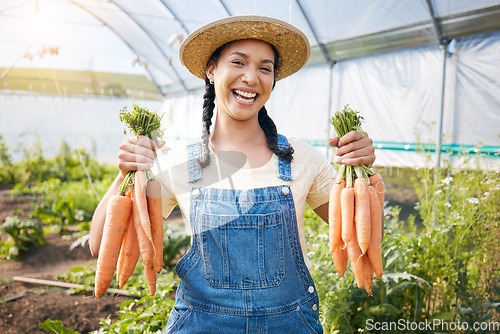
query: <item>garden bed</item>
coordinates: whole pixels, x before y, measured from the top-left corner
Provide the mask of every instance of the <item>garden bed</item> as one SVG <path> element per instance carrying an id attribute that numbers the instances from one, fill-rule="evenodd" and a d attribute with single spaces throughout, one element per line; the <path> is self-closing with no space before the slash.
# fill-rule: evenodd
<path id="1" fill-rule="evenodd" d="M 37 325 L 49 318 L 53 320 L 59 320 L 66 326 L 82 333 L 99 329 L 99 319 L 115 313 L 120 303 L 129 297 L 123 297 L 107 296 L 97 299 L 90 293 L 84 295 L 80 294 L 69 295 L 66 289 L 57 288 L 12 281 L 15 276 L 28 277 L 54 280 L 54 275 L 63 273 L 77 266 L 83 266 L 95 261 L 87 247 L 77 247 L 69 251 L 70 246 L 75 239 L 65 238 L 58 234 L 48 234 L 46 238 L 47 244 L 31 249 L 21 257 L 20 261 L 16 262 L 0 260 L 0 281 L 7 284 L 0 285 L 0 297 L 5 302 L 0 308 L 0 333 L 10 334 L 33 333 L 45 333 Z M 5 189 L 0 191 L 0 217 L 3 221 L 5 217 L 15 215 L 22 216 L 32 211 L 30 196 L 11 196 L 9 190 Z"/>

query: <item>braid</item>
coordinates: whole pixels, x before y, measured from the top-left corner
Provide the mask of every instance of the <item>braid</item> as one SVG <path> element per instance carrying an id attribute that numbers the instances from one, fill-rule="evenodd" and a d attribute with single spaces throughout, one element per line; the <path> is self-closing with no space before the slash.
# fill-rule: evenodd
<path id="1" fill-rule="evenodd" d="M 215 106 L 215 92 L 214 85 L 210 83 L 209 79 L 207 77 L 205 80 L 205 90 L 204 97 L 202 123 L 203 123 L 201 143 L 202 142 L 200 165 L 203 168 L 210 164 L 209 139 L 210 129 L 212 122 L 213 113 Z"/>
<path id="2" fill-rule="evenodd" d="M 280 150 L 278 146 L 278 135 L 276 127 L 273 121 L 269 116 L 264 105 L 259 112 L 258 117 L 258 121 L 266 136 L 269 149 L 279 157 L 284 159 L 288 161 L 292 161 L 293 157 L 294 149 L 290 146 L 283 150 Z"/>

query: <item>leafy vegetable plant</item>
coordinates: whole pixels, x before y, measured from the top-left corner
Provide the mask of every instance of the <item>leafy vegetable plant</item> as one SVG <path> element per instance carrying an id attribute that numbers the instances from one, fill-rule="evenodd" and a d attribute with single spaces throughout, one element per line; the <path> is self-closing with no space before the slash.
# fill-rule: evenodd
<path id="1" fill-rule="evenodd" d="M 28 250 L 31 245 L 38 246 L 45 244 L 45 239 L 41 223 L 35 220 L 29 220 L 23 221 L 16 216 L 11 217 L 7 217 L 2 225 L 0 225 L 0 232 L 6 232 L 9 236 L 9 240 L 0 244 L 0 255 L 9 260 L 19 260 L 20 253 Z"/>

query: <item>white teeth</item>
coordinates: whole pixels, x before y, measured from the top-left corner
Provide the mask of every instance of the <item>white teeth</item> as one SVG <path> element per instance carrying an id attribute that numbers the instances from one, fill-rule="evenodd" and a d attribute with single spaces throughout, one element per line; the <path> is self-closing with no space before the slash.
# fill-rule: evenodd
<path id="1" fill-rule="evenodd" d="M 246 92 L 239 90 L 235 90 L 235 91 L 237 94 L 247 98 L 253 98 L 258 94 L 254 93 Z"/>

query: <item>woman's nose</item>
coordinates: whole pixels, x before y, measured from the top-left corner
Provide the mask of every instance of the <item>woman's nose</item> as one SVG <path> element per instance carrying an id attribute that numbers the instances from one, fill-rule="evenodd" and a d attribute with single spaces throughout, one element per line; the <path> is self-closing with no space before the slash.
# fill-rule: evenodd
<path id="1" fill-rule="evenodd" d="M 247 84 L 251 86 L 257 84 L 258 80 L 258 72 L 252 69 L 248 69 L 243 75 L 242 77 L 242 81 L 246 82 Z"/>

